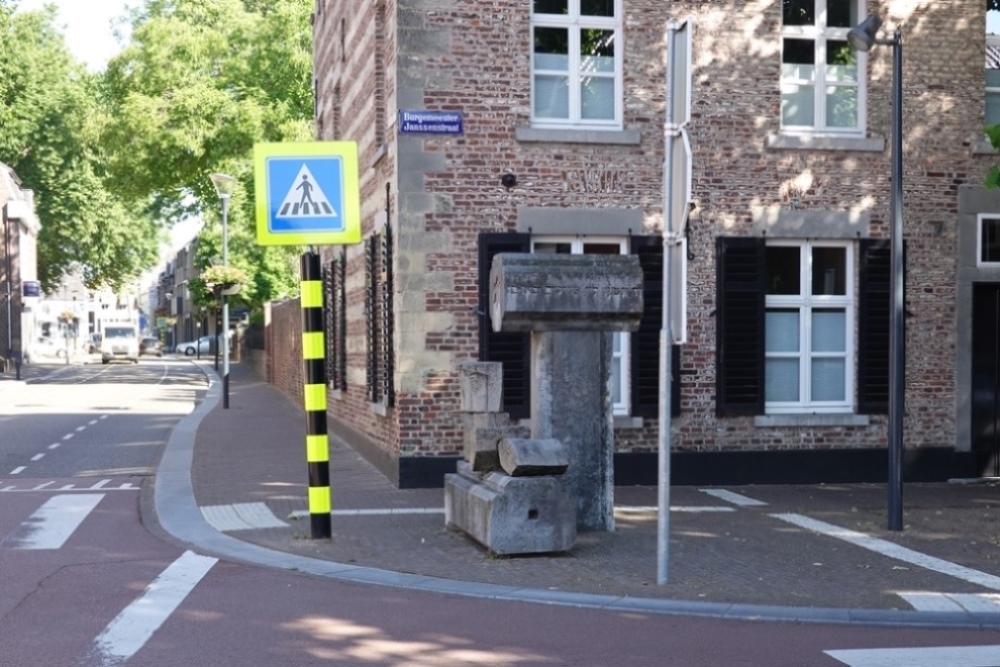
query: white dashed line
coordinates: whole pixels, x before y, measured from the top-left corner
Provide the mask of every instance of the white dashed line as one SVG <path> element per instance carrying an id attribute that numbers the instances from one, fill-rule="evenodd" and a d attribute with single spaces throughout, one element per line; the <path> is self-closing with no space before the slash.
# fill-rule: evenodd
<path id="1" fill-rule="evenodd" d="M 80 426 L 80 427 L 75 428 L 76 432 L 81 432 L 83 431 L 88 427 L 84 426 Z"/>
<path id="2" fill-rule="evenodd" d="M 50 445 L 49 444 L 48 449 L 52 450 L 57 449 L 60 445 L 62 443 L 54 443 Z"/>
<path id="3" fill-rule="evenodd" d="M 941 667 L 946 665 L 950 667 L 993 667 L 1000 664 L 1000 645 L 992 646 L 963 646 L 908 648 L 831 650 L 823 652 L 849 667 Z"/>
<path id="4" fill-rule="evenodd" d="M 15 475 L 19 474 L 25 470 L 27 468 L 24 466 L 19 466 L 11 471 L 10 473 L 11 475 Z"/>
<path id="5" fill-rule="evenodd" d="M 42 459 L 45 455 L 44 453 L 40 453 L 35 455 L 30 459 L 30 460 L 34 462 Z"/>
<path id="6" fill-rule="evenodd" d="M 69 440 L 73 438 L 74 434 L 71 433 L 64 436 L 63 436 L 62 440 L 65 441 Z"/>
<path id="7" fill-rule="evenodd" d="M 752 506 L 765 506 L 767 503 L 739 494 L 723 489 L 699 489 L 699 491 L 736 505 L 745 507 Z"/>
<path id="8" fill-rule="evenodd" d="M 771 516 L 778 519 L 827 536 L 834 537 L 894 559 L 909 563 L 994 590 L 1000 590 L 1000 577 L 979 571 L 915 551 L 911 549 L 862 533 L 840 527 L 797 514 L 772 514 Z"/>

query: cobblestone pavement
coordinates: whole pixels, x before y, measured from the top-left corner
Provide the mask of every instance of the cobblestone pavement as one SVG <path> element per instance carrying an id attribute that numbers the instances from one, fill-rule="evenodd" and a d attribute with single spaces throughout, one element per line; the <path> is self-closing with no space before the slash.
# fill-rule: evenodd
<path id="1" fill-rule="evenodd" d="M 656 487 L 616 487 L 616 532 L 580 533 L 575 548 L 566 554 L 495 557 L 469 538 L 444 526 L 442 489 L 399 490 L 336 436 L 331 438 L 331 483 L 334 508 L 332 540 L 311 540 L 306 498 L 305 423 L 303 410 L 240 366 L 232 367 L 230 410 L 213 409 L 198 427 L 192 476 L 196 498 L 200 507 L 263 502 L 286 527 L 231 531 L 231 535 L 258 545 L 320 559 L 455 580 L 608 595 L 751 604 L 858 609 L 913 609 L 901 592 L 978 595 L 981 611 L 1000 611 L 1000 487 L 996 483 L 960 484 L 907 484 L 904 490 L 904 532 L 887 531 L 887 493 L 884 485 L 759 486 L 726 488 L 737 495 L 735 503 L 701 488 L 672 488 L 666 585 L 657 584 L 658 538 Z M 881 540 L 885 554 L 793 522 L 798 515 Z M 761 504 L 738 504 L 743 496 Z"/>

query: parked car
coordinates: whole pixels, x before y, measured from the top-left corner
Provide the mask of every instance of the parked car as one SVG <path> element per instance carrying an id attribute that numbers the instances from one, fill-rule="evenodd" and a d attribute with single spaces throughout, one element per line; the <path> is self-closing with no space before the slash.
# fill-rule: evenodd
<path id="1" fill-rule="evenodd" d="M 212 342 L 214 336 L 203 336 L 196 340 L 198 341 L 182 342 L 177 344 L 174 349 L 175 353 L 187 356 L 193 356 L 196 354 L 207 354 L 213 351 Z"/>
<path id="2" fill-rule="evenodd" d="M 154 337 L 145 337 L 140 340 L 139 353 L 141 355 L 162 357 L 163 353 L 162 345 L 159 339 Z"/>
<path id="3" fill-rule="evenodd" d="M 29 363 L 33 362 L 37 362 L 44 358 L 54 358 L 65 359 L 67 352 L 66 346 L 49 337 L 39 336 L 30 343 L 24 353 L 24 360 Z"/>

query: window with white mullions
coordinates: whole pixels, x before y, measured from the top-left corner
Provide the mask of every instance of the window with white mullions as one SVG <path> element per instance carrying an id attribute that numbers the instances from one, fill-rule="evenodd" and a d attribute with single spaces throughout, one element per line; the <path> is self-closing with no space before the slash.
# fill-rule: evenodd
<path id="1" fill-rule="evenodd" d="M 848 243 L 790 242 L 770 242 L 766 249 L 765 375 L 765 408 L 768 413 L 797 413 L 807 409 L 814 412 L 845 412 L 852 409 L 853 368 L 853 325 L 854 313 L 853 262 Z"/>
<path id="2" fill-rule="evenodd" d="M 863 8 L 863 0 L 782 0 L 781 126 L 783 131 L 820 134 L 859 135 L 864 132 L 865 100 L 862 72 L 866 61 L 866 55 L 852 49 L 847 40 L 847 32 L 859 23 Z"/>
<path id="3" fill-rule="evenodd" d="M 622 106 L 622 49 L 621 0 L 534 0 L 532 18 L 532 116 L 535 127 L 568 127 L 582 125 L 594 127 L 617 128 L 621 126 Z"/>
<path id="4" fill-rule="evenodd" d="M 604 238 L 588 237 L 584 238 L 533 236 L 531 247 L 533 253 L 586 254 L 628 254 L 627 240 L 612 237 Z M 611 391 L 614 414 L 625 415 L 630 414 L 630 368 L 629 359 L 630 337 L 622 333 L 614 333 L 612 346 L 611 383 Z"/>

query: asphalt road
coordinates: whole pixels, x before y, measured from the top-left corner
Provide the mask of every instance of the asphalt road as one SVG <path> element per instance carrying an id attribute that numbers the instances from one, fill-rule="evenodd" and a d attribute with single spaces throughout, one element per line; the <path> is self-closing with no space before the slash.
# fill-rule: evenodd
<path id="1" fill-rule="evenodd" d="M 391 665 L 456 667 L 470 665 L 549 666 L 667 665 L 871 666 L 876 665 L 963 667 L 1000 664 L 997 633 L 963 629 L 892 628 L 722 620 L 607 611 L 464 597 L 330 580 L 296 572 L 222 561 L 198 553 L 197 547 L 161 538 L 141 523 L 140 504 L 148 501 L 155 468 L 172 428 L 191 411 L 208 384 L 200 371 L 183 360 L 144 360 L 140 365 L 74 366 L 49 379 L 0 393 L 0 667 L 237 666 Z"/>

